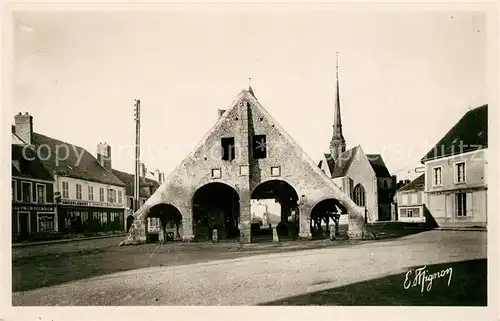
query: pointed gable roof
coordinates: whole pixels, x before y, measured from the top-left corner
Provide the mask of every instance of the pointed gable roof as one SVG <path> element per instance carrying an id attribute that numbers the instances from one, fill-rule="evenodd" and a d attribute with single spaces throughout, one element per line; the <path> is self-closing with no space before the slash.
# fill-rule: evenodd
<path id="1" fill-rule="evenodd" d="M 340 155 L 338 159 L 335 163 L 334 169 L 332 173 L 332 178 L 342 177 L 346 175 L 351 164 L 357 153 L 360 148 L 359 144 L 358 146 L 352 148 L 347 150 Z"/>
<path id="2" fill-rule="evenodd" d="M 488 147 L 488 105 L 484 105 L 468 111 L 445 135 L 421 160 L 422 163 L 431 160 L 476 150 L 486 148 Z"/>
<path id="3" fill-rule="evenodd" d="M 414 180 L 407 184 L 406 184 L 399 189 L 398 192 L 400 191 L 404 192 L 403 191 L 409 192 L 407 191 L 424 191 L 425 187 L 425 174 L 422 174 Z"/>
<path id="4" fill-rule="evenodd" d="M 319 177 L 324 180 L 325 184 L 341 192 L 337 185 L 334 184 L 321 170 L 310 156 L 306 154 L 304 150 L 300 146 L 263 106 L 260 103 L 249 90 L 242 90 L 230 105 L 230 106 L 198 143 L 194 149 L 185 157 L 181 163 L 172 170 L 166 178 L 165 183 L 169 182 L 176 173 L 184 166 L 186 162 L 193 157 L 196 152 L 200 149 L 218 128 L 229 116 L 232 110 L 236 108 L 238 103 L 242 99 L 248 99 L 252 106 L 258 110 L 265 117 L 274 124 L 275 129 L 279 131 L 281 135 L 300 151 L 301 159 L 306 162 Z"/>
<path id="5" fill-rule="evenodd" d="M 390 178 L 391 176 L 380 154 L 366 154 L 367 157 L 376 175 L 376 177 L 385 178 Z"/>

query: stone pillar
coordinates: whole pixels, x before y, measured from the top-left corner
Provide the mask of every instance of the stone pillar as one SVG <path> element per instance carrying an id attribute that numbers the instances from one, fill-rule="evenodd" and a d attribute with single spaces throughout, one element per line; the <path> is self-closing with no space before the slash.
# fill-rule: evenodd
<path id="1" fill-rule="evenodd" d="M 192 213 L 192 209 L 190 209 L 186 211 L 186 215 L 182 215 L 182 227 L 183 231 L 182 240 L 185 242 L 189 242 L 193 240 L 194 240 L 193 230 L 193 226 L 192 217 L 193 219 Z"/>
<path id="2" fill-rule="evenodd" d="M 249 123 L 250 121 L 248 112 L 250 107 L 246 99 L 242 99 L 238 105 L 238 119 L 235 137 L 235 141 L 237 150 L 239 170 L 239 178 L 238 182 L 240 202 L 240 215 L 238 223 L 241 243 L 251 243 L 251 206 L 250 202 L 251 198 L 250 189 L 250 181 L 252 169 L 250 163 L 249 149 L 250 143 Z"/>
<path id="3" fill-rule="evenodd" d="M 241 193 L 240 198 L 240 217 L 239 221 L 240 241 L 242 243 L 251 243 L 251 217 L 250 202 L 250 198 L 249 191 L 247 190 Z"/>
<path id="4" fill-rule="evenodd" d="M 348 229 L 347 234 L 349 239 L 363 239 L 363 227 L 365 222 L 364 221 L 364 217 L 358 216 L 360 217 L 355 217 L 349 216 L 348 221 Z"/>
<path id="5" fill-rule="evenodd" d="M 311 210 L 310 206 L 306 205 L 300 205 L 299 208 L 299 239 L 312 239 L 312 236 L 310 228 L 310 220 L 311 222 L 310 215 Z"/>

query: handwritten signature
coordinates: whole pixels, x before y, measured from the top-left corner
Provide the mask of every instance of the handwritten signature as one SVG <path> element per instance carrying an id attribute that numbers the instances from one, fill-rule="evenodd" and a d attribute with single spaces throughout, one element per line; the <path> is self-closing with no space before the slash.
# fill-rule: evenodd
<path id="1" fill-rule="evenodd" d="M 426 270 L 426 266 L 419 268 L 414 271 L 408 271 L 405 278 L 404 285 L 404 289 L 408 289 L 411 287 L 421 286 L 421 293 L 423 293 L 425 288 L 428 292 L 432 289 L 433 280 L 444 277 L 448 275 L 448 281 L 447 286 L 449 286 L 451 281 L 453 271 L 451 267 L 436 273 L 428 274 L 428 270 Z M 414 274 L 413 281 L 412 280 L 412 274 Z M 427 287 L 425 285 L 427 281 Z"/>

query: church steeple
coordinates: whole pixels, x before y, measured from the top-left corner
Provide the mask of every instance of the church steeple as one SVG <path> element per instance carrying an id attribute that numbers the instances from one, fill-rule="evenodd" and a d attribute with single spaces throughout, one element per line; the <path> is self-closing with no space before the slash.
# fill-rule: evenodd
<path id="1" fill-rule="evenodd" d="M 337 51 L 336 60 L 336 90 L 335 95 L 334 116 L 333 133 L 332 138 L 330 144 L 330 152 L 333 159 L 335 162 L 339 158 L 340 154 L 346 150 L 346 145 L 345 140 L 342 133 L 342 128 L 340 106 L 339 81 L 338 70 L 338 53 Z"/>

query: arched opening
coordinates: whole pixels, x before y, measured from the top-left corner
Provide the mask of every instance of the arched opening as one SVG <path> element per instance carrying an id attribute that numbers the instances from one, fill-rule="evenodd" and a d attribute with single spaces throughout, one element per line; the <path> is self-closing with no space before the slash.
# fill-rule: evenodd
<path id="1" fill-rule="evenodd" d="M 353 192 L 353 200 L 355 204 L 361 207 L 365 207 L 365 195 L 366 195 L 364 187 L 360 184 L 357 184 L 354 189 Z"/>
<path id="2" fill-rule="evenodd" d="M 294 188 L 286 182 L 281 180 L 271 180 L 259 184 L 253 191 L 251 195 L 251 230 L 253 242 L 273 240 L 272 227 L 276 227 L 279 240 L 295 240 L 298 236 L 299 221 L 298 196 Z"/>
<path id="3" fill-rule="evenodd" d="M 173 205 L 161 203 L 154 206 L 150 209 L 146 219 L 147 242 L 152 242 L 160 240 L 162 237 L 164 241 L 172 241 L 181 238 L 180 229 L 182 222 L 182 216 L 180 211 Z"/>
<path id="4" fill-rule="evenodd" d="M 133 223 L 134 219 L 133 215 L 129 215 L 126 220 L 126 228 L 127 232 L 129 231 Z"/>
<path id="5" fill-rule="evenodd" d="M 340 201 L 336 199 L 330 198 L 321 201 L 314 206 L 311 212 L 310 217 L 311 219 L 310 224 L 311 232 L 313 239 L 318 239 L 325 238 L 329 237 L 330 233 L 330 227 L 334 226 L 336 230 L 336 234 L 339 234 L 340 214 L 347 214 L 347 210 Z"/>
<path id="6" fill-rule="evenodd" d="M 193 231 L 196 240 L 212 240 L 212 230 L 217 229 L 218 239 L 235 239 L 239 237 L 238 223 L 240 210 L 239 207 L 239 196 L 235 189 L 228 185 L 217 182 L 213 182 L 205 185 L 199 188 L 195 193 L 192 200 L 193 208 Z"/>

